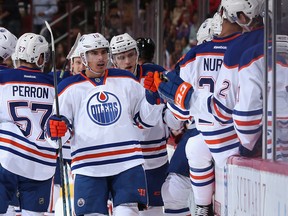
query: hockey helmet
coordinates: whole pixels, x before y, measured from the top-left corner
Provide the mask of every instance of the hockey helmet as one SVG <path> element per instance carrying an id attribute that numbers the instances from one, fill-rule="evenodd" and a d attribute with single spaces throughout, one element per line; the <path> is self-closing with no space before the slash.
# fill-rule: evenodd
<path id="1" fill-rule="evenodd" d="M 213 37 L 212 32 L 211 26 L 212 20 L 212 18 L 207 18 L 201 25 L 198 30 L 197 35 L 197 45 L 202 44 L 200 43 L 206 42 L 212 40 Z"/>
<path id="2" fill-rule="evenodd" d="M 78 46 L 75 51 L 78 49 L 79 56 L 81 57 L 82 62 L 85 66 L 89 66 L 88 65 L 86 54 L 89 51 L 102 48 L 106 48 L 108 51 L 109 54 L 109 43 L 103 35 L 99 33 L 92 33 L 88 34 L 83 34 L 79 40 Z"/>
<path id="3" fill-rule="evenodd" d="M 127 33 L 123 33 L 125 34 L 122 34 L 115 36 L 111 39 L 110 46 L 111 53 L 112 55 L 117 54 L 128 51 L 132 49 L 136 49 L 137 54 L 138 54 L 138 50 L 136 41 Z"/>
<path id="4" fill-rule="evenodd" d="M 254 18 L 260 15 L 263 15 L 264 4 L 264 0 L 222 0 L 221 5 L 224 7 L 226 15 L 228 19 L 231 23 L 235 22 L 241 26 L 243 26 L 243 24 L 239 23 L 238 16 L 238 12 L 243 12 L 249 19 L 250 17 L 250 22 L 245 25 L 249 26 L 251 23 L 253 18 Z"/>
<path id="5" fill-rule="evenodd" d="M 150 38 L 145 38 L 141 37 L 141 38 L 136 39 L 137 45 L 139 52 L 139 58 L 143 58 L 149 60 L 147 61 L 152 61 L 154 56 L 155 49 L 155 45 L 154 41 Z"/>
<path id="6" fill-rule="evenodd" d="M 5 60 L 10 57 L 15 50 L 15 48 L 17 41 L 17 37 L 5 28 L 1 27 L 0 28 L 0 57 L 2 57 L 4 61 Z"/>
<path id="7" fill-rule="evenodd" d="M 15 52 L 13 56 L 13 60 L 24 60 L 29 63 L 33 63 L 37 65 L 39 68 L 43 68 L 44 64 L 49 61 L 49 50 L 48 43 L 45 38 L 41 35 L 36 34 L 32 33 L 24 33 L 18 40 L 16 45 Z M 38 62 L 38 61 L 41 54 L 45 55 L 44 56 L 44 60 L 43 62 L 40 66 Z"/>

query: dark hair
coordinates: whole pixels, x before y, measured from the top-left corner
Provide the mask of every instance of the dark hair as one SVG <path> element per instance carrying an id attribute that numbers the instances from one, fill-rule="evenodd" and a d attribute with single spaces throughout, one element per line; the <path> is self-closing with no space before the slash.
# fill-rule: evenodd
<path id="1" fill-rule="evenodd" d="M 137 45 L 139 52 L 139 58 L 143 59 L 148 62 L 152 62 L 154 55 L 155 49 L 155 45 L 154 41 L 150 38 L 141 38 L 143 37 L 136 39 Z"/>

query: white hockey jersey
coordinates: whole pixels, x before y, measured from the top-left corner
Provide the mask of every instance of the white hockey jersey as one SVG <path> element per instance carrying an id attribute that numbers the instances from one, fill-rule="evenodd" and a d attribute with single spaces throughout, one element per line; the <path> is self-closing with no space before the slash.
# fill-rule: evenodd
<path id="1" fill-rule="evenodd" d="M 180 63 L 180 76 L 183 80 L 192 84 L 194 90 L 193 94 L 198 95 L 205 95 L 207 100 L 207 96 L 215 91 L 215 84 L 217 81 L 219 71 L 222 65 L 224 54 L 234 39 L 240 36 L 239 32 L 224 38 L 214 38 L 212 41 L 204 43 L 190 50 L 185 57 Z M 196 127 L 203 137 L 219 166 L 226 162 L 227 157 L 238 152 L 239 141 L 235 130 L 232 121 L 225 124 L 222 124 L 216 121 L 213 116 L 207 110 L 203 109 L 196 111 L 191 106 L 190 113 L 195 119 Z"/>
<path id="2" fill-rule="evenodd" d="M 45 180 L 50 178 L 54 175 L 56 164 L 56 157 L 57 159 L 56 149 L 50 146 L 44 137 L 44 127 L 47 120 L 52 112 L 54 97 L 53 79 L 39 70 L 22 67 L 18 69 L 12 69 L 0 72 L 0 96 L 1 100 L 0 117 L 0 162 L 3 167 L 11 172 L 24 177 L 36 180 Z"/>
<path id="3" fill-rule="evenodd" d="M 243 52 L 253 46 L 261 42 L 262 44 L 264 35 L 263 27 L 259 28 L 259 29 L 244 33 L 239 37 L 231 43 L 226 52 L 224 58 L 223 64 L 219 72 L 217 80 L 215 84 L 215 90 L 213 96 L 209 98 L 208 103 L 209 112 L 213 114 L 217 121 L 224 123 L 232 120 L 232 113 L 234 108 L 236 104 L 236 97 L 238 89 L 238 69 L 240 58 Z"/>
<path id="4" fill-rule="evenodd" d="M 264 56 L 264 44 L 261 43 L 245 51 L 242 56 L 239 65 L 239 89 L 238 100 L 233 112 L 233 117 L 237 131 L 237 133 L 243 146 L 251 150 L 252 150 L 256 142 L 261 135 L 262 129 L 263 103 L 263 91 L 264 83 L 263 81 L 265 61 Z M 278 55 L 277 54 L 276 71 L 276 122 L 277 120 L 276 130 L 278 127 L 277 138 L 277 148 L 282 141 L 287 143 L 288 139 L 287 131 L 288 121 L 288 65 L 285 59 Z M 272 104 L 271 95 L 272 91 L 270 83 L 272 74 L 270 69 L 268 76 L 268 93 L 267 91 L 268 99 L 268 125 L 271 125 L 271 118 Z M 271 145 L 268 145 L 268 154 L 271 153 Z M 281 135 L 281 131 L 285 131 L 286 127 L 286 133 Z M 268 139 L 268 144 L 271 144 L 271 140 Z M 269 62 L 269 66 L 271 70 L 271 65 Z"/>
<path id="5" fill-rule="evenodd" d="M 164 120 L 160 122 L 151 129 L 140 130 L 140 142 L 142 149 L 145 162 L 144 165 L 145 170 L 154 169 L 162 166 L 168 162 L 168 157 L 166 144 L 169 137 L 169 131 L 168 126 L 175 130 L 180 129 L 182 125 L 181 121 L 177 120 L 173 115 L 170 110 L 166 109 L 163 115 Z M 165 69 L 158 65 L 152 64 L 146 64 L 142 65 L 138 65 L 137 70 L 137 78 L 142 85 L 144 85 L 144 81 L 145 77 L 149 71 L 156 71 L 163 72 Z"/>
<path id="6" fill-rule="evenodd" d="M 144 163 L 142 151 L 139 141 L 138 128 L 134 125 L 139 125 L 145 128 L 149 128 L 157 124 L 162 118 L 163 105 L 150 105 L 145 98 L 145 90 L 130 72 L 117 69 L 107 69 L 104 76 L 100 78 L 88 78 L 83 74 L 79 74 L 68 78 L 62 81 L 58 86 L 59 96 L 59 109 L 61 114 L 67 117 L 74 127 L 73 141 L 71 142 L 72 172 L 76 174 L 99 177 L 116 175 L 128 169 Z"/>

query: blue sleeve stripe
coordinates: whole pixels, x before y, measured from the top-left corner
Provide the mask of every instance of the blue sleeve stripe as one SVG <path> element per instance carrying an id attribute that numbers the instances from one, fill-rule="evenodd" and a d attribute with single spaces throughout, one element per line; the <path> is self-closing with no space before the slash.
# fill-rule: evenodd
<path id="1" fill-rule="evenodd" d="M 255 134 L 262 130 L 262 127 L 259 127 L 259 128 L 252 130 L 251 129 L 247 130 L 241 130 L 237 128 L 235 129 L 238 131 L 242 134 Z"/>
<path id="2" fill-rule="evenodd" d="M 102 143 L 99 147 L 98 145 L 92 146 L 86 148 L 82 148 L 75 151 L 71 153 L 71 156 L 76 156 L 78 153 L 87 152 L 85 151 L 89 152 L 89 151 L 102 149 L 114 147 L 128 146 L 129 145 L 139 144 L 139 141 L 137 140 L 130 140 L 132 141 L 127 141 L 116 143 L 103 144 L 102 146 Z"/>
<path id="3" fill-rule="evenodd" d="M 196 183 L 192 181 L 191 182 L 192 185 L 200 187 L 203 186 L 209 185 L 213 183 L 214 181 L 215 183 L 215 178 L 214 178 L 210 180 L 209 181 L 200 183 Z"/>
<path id="4" fill-rule="evenodd" d="M 56 165 L 56 158 L 54 163 L 53 163 L 38 159 L 34 157 L 29 156 L 20 152 L 15 150 L 16 149 L 7 148 L 9 147 L 0 146 L 0 150 L 1 149 L 5 151 L 9 152 L 22 158 L 24 158 L 30 161 L 33 161 L 38 163 L 41 164 L 53 167 L 57 166 Z"/>
<path id="5" fill-rule="evenodd" d="M 226 133 L 230 132 L 234 130 L 234 126 L 230 126 L 230 127 L 224 129 L 213 131 L 205 132 L 201 131 L 201 135 L 202 134 L 205 136 L 212 136 Z"/>
<path id="6" fill-rule="evenodd" d="M 216 104 L 220 109 L 225 111 L 226 113 L 230 114 L 234 113 L 232 112 L 234 111 L 226 107 L 219 101 L 214 97 L 213 98 L 213 99 Z"/>
<path id="7" fill-rule="evenodd" d="M 24 142 L 27 144 L 29 144 L 40 150 L 43 150 L 48 151 L 53 153 L 56 152 L 56 149 L 52 148 L 45 147 L 39 146 L 35 143 L 30 141 L 24 137 L 22 137 L 12 132 L 4 130 L 0 130 L 0 134 L 4 134 L 15 138 Z"/>
<path id="8" fill-rule="evenodd" d="M 213 169 L 214 165 L 212 163 L 209 167 L 203 168 L 194 168 L 190 167 L 190 170 L 191 172 L 200 173 L 206 172 Z"/>
<path id="9" fill-rule="evenodd" d="M 175 110 L 181 114 L 184 115 L 189 115 L 190 112 L 186 110 L 179 109 L 177 106 L 172 103 L 169 103 L 169 104 L 173 110 Z"/>
<path id="10" fill-rule="evenodd" d="M 240 116 L 250 116 L 259 115 L 263 114 L 263 110 L 262 109 L 250 111 L 239 111 L 234 109 L 233 112 L 233 114 Z"/>
<path id="11" fill-rule="evenodd" d="M 221 153 L 226 151 L 229 150 L 236 148 L 238 148 L 240 144 L 240 142 L 237 142 L 237 143 L 225 146 L 225 147 L 215 149 L 213 148 L 209 148 L 212 154 L 213 153 Z"/>
<path id="12" fill-rule="evenodd" d="M 128 157 L 113 159 L 100 161 L 96 161 L 85 163 L 86 162 L 77 165 L 73 165 L 72 168 L 72 170 L 75 170 L 83 167 L 96 166 L 111 164 L 119 163 L 127 161 L 135 160 L 139 159 L 143 159 L 143 158 L 142 154 L 138 154 L 140 155 L 135 155 Z"/>

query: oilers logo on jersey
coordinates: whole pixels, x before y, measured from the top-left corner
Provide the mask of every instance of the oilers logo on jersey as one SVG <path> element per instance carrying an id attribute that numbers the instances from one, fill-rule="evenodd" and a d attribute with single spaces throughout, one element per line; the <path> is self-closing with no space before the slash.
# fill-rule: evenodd
<path id="1" fill-rule="evenodd" d="M 116 122 L 119 118 L 121 114 L 121 105 L 119 99 L 113 94 L 109 92 L 104 91 L 102 92 L 98 92 L 90 97 L 87 104 L 87 111 L 90 118 L 93 122 L 99 125 L 104 126 L 110 125 Z"/>

